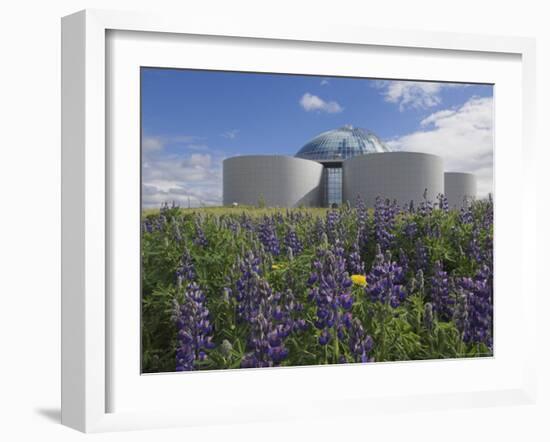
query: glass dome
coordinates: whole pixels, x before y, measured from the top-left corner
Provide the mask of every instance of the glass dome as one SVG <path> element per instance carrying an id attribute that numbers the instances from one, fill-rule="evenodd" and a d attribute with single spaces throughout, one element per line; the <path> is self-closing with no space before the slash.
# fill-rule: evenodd
<path id="1" fill-rule="evenodd" d="M 389 152 L 390 150 L 375 134 L 349 125 L 340 128 L 321 133 L 303 146 L 295 156 L 301 158 L 319 161 L 341 161 L 354 156 L 378 152 Z"/>

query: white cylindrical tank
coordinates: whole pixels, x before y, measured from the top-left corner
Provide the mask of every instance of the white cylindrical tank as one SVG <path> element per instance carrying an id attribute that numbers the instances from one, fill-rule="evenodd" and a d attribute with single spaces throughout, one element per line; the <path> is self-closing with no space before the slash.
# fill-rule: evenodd
<path id="1" fill-rule="evenodd" d="M 269 207 L 321 206 L 321 190 L 320 186 L 323 169 L 322 165 L 314 161 L 287 156 L 257 155 L 248 155 L 229 158 L 223 161 L 223 205 L 230 205 L 234 203 L 245 205 L 258 205 L 261 200 Z"/>
<path id="2" fill-rule="evenodd" d="M 477 191 L 477 184 L 476 177 L 473 173 L 451 172 L 445 172 L 444 177 L 445 194 L 447 198 L 449 207 L 452 208 L 461 208 L 465 200 L 468 201 L 475 199 Z"/>
<path id="3" fill-rule="evenodd" d="M 444 194 L 444 182 L 443 159 L 437 155 L 413 152 L 385 152 L 383 153 L 372 153 L 347 159 L 343 164 L 343 199 L 354 205 L 359 195 L 368 207 L 373 207 L 377 196 L 394 200 L 401 205 L 406 205 L 413 201 L 415 205 L 423 201 L 424 190 L 427 190 L 427 199 L 434 202 L 438 194 Z"/>

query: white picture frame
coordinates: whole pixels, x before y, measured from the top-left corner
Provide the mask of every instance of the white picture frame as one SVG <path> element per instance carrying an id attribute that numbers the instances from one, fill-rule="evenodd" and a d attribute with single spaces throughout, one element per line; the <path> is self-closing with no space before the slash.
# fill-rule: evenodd
<path id="1" fill-rule="evenodd" d="M 219 24 L 201 20 L 119 12 L 87 10 L 62 18 L 62 364 L 62 423 L 84 432 L 194 425 L 207 425 L 214 418 L 219 422 L 238 422 L 324 416 L 324 405 L 331 401 L 338 401 L 339 414 L 368 414 L 374 410 L 392 412 L 410 409 L 426 409 L 532 403 L 535 396 L 534 346 L 536 293 L 534 271 L 528 264 L 527 257 L 534 254 L 536 244 L 534 235 L 535 179 L 533 175 L 535 87 L 535 44 L 533 39 L 406 31 L 394 31 L 338 26 L 303 26 L 296 28 L 288 25 L 244 22 Z M 207 414 L 199 405 L 193 414 L 184 408 L 159 407 L 155 410 L 113 410 L 109 403 L 113 357 L 109 334 L 114 320 L 108 295 L 111 235 L 117 231 L 108 228 L 112 221 L 108 142 L 106 122 L 110 117 L 108 102 L 109 87 L 106 74 L 109 61 L 107 34 L 112 31 L 153 33 L 183 37 L 187 35 L 277 41 L 292 45 L 305 42 L 355 47 L 400 48 L 404 51 L 417 49 L 474 54 L 481 59 L 484 54 L 506 54 L 521 58 L 521 113 L 520 130 L 521 184 L 517 191 L 522 209 L 517 220 L 521 229 L 517 244 L 521 266 L 521 277 L 517 284 L 522 293 L 518 306 L 523 314 L 517 318 L 524 344 L 514 371 L 517 375 L 504 386 L 452 392 L 436 389 L 425 394 L 410 393 L 369 396 L 360 392 L 352 397 L 337 394 L 322 401 L 314 399 L 308 409 L 299 404 L 283 409 L 277 401 L 270 407 L 258 407 L 244 394 L 235 410 L 250 413 L 245 415 L 220 410 Z M 214 384 L 223 383 L 224 377 L 232 376 L 232 382 L 246 382 L 258 387 L 267 382 L 280 382 L 301 376 L 299 370 L 254 371 L 244 380 L 228 373 L 206 374 Z M 328 378 L 343 367 L 319 367 Z M 349 376 L 356 375 L 362 367 L 345 367 Z M 469 365 L 469 373 L 486 369 L 479 365 Z M 398 370 L 388 363 L 377 370 Z M 418 363 L 417 372 L 428 366 Z"/>

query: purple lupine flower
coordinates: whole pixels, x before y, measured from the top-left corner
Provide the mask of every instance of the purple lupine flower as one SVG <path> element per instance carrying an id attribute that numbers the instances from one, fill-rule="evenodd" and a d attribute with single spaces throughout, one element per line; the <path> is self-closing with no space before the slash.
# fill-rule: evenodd
<path id="1" fill-rule="evenodd" d="M 309 329 L 309 326 L 305 319 L 301 318 L 294 321 L 294 331 L 305 331 Z"/>
<path id="2" fill-rule="evenodd" d="M 261 278 L 255 278 L 256 286 L 257 290 L 255 290 L 257 307 L 253 312 L 249 319 L 250 327 L 250 334 L 248 342 L 248 347 L 249 351 L 243 359 L 241 365 L 244 368 L 257 367 L 269 367 L 278 366 L 288 356 L 288 351 L 284 344 L 284 340 L 290 333 L 293 329 L 293 324 L 288 313 L 279 303 L 281 299 L 281 295 L 273 292 L 267 281 Z"/>
<path id="3" fill-rule="evenodd" d="M 405 252 L 401 247 L 399 250 L 399 255 L 398 263 L 401 268 L 402 268 L 404 273 L 408 273 L 407 272 L 409 268 L 409 261 L 408 257 Z"/>
<path id="4" fill-rule="evenodd" d="M 493 251 L 493 238 L 491 225 L 486 225 L 487 223 L 485 211 L 480 220 L 474 220 L 471 238 L 466 249 L 468 255 L 476 261 L 478 265 L 486 264 L 492 269 Z"/>
<path id="5" fill-rule="evenodd" d="M 463 204 L 461 208 L 460 209 L 460 217 L 459 215 L 460 224 L 464 225 L 468 224 L 472 224 L 474 222 L 474 218 L 471 204 Z"/>
<path id="6" fill-rule="evenodd" d="M 314 272 L 313 271 L 310 275 L 309 279 L 307 281 L 307 285 L 310 286 L 311 286 L 317 282 L 318 278 L 318 273 Z"/>
<path id="7" fill-rule="evenodd" d="M 163 231 L 167 223 L 167 219 L 165 215 L 161 214 L 159 216 L 155 217 L 155 225 L 153 229 L 154 230 L 159 231 Z"/>
<path id="8" fill-rule="evenodd" d="M 433 275 L 430 279 L 430 295 L 434 310 L 439 320 L 448 321 L 453 317 L 454 300 L 450 294 L 450 286 L 448 274 L 443 269 L 442 263 L 440 261 L 436 261 L 434 265 Z"/>
<path id="9" fill-rule="evenodd" d="M 325 346 L 323 345 L 327 345 L 330 342 L 331 338 L 331 334 L 329 333 L 327 329 L 323 329 L 319 337 L 319 344 Z"/>
<path id="10" fill-rule="evenodd" d="M 492 228 L 493 218 L 492 199 L 485 201 L 474 201 L 469 205 L 469 209 L 471 216 L 471 236 L 465 248 L 467 255 L 477 263 L 479 267 L 486 265 L 489 269 L 492 282 L 493 252 L 493 232 Z"/>
<path id="11" fill-rule="evenodd" d="M 351 291 L 352 282 L 347 273 L 343 249 L 339 244 L 335 244 L 332 249 L 319 249 L 317 258 L 313 264 L 315 276 L 310 277 L 310 281 L 317 286 L 312 287 L 309 294 L 309 299 L 315 301 L 317 308 L 317 318 L 315 322 L 316 328 L 322 331 L 318 342 L 322 345 L 326 345 L 334 336 L 334 332 L 339 333 L 343 325 L 342 318 L 344 312 L 351 309 L 353 302 Z"/>
<path id="12" fill-rule="evenodd" d="M 254 229 L 254 224 L 251 217 L 244 212 L 243 212 L 240 217 L 240 226 L 245 230 L 249 231 L 253 231 Z"/>
<path id="13" fill-rule="evenodd" d="M 262 245 L 263 245 L 265 250 L 269 253 L 276 256 L 280 255 L 280 247 L 278 238 L 276 233 L 275 226 L 273 219 L 269 217 L 265 216 L 262 222 L 259 227 L 259 232 L 258 236 Z"/>
<path id="14" fill-rule="evenodd" d="M 294 228 L 290 227 L 287 232 L 284 242 L 288 249 L 292 250 L 292 255 L 295 256 L 299 255 L 302 252 L 303 248 L 301 241 L 300 241 L 296 232 Z"/>
<path id="15" fill-rule="evenodd" d="M 380 197 L 376 197 L 374 214 L 375 232 L 375 237 L 382 250 L 384 251 L 390 248 L 394 242 L 395 236 L 393 232 L 395 221 L 395 217 L 398 211 L 397 205 L 395 202 L 391 204 L 389 199 L 382 200 Z"/>
<path id="16" fill-rule="evenodd" d="M 177 338 L 178 344 L 176 350 L 176 371 L 187 371 L 194 370 L 198 361 L 204 361 L 207 357 L 206 351 L 214 347 L 214 345 L 211 341 L 212 326 L 210 325 L 209 312 L 205 305 L 205 295 L 196 283 L 194 282 L 188 284 L 184 294 L 183 304 L 174 301 L 174 313 L 173 317 L 178 331 Z"/>
<path id="17" fill-rule="evenodd" d="M 448 204 L 448 200 L 447 197 L 443 194 L 439 194 L 437 195 L 438 205 L 439 209 L 445 212 L 448 212 L 449 208 Z"/>
<path id="18" fill-rule="evenodd" d="M 347 329 L 350 329 L 352 326 L 353 316 L 351 312 L 350 311 L 346 311 L 348 312 L 343 313 L 342 318 L 342 322 Z"/>
<path id="19" fill-rule="evenodd" d="M 234 294 L 237 306 L 237 317 L 243 321 L 250 321 L 256 312 L 257 308 L 257 304 L 256 300 L 258 288 L 258 279 L 262 273 L 260 267 L 260 259 L 250 250 L 244 257 L 239 259 L 238 266 L 240 272 L 240 276 L 235 283 L 235 289 Z"/>
<path id="20" fill-rule="evenodd" d="M 460 292 L 465 296 L 466 304 L 467 323 L 463 330 L 463 340 L 467 343 L 485 343 L 491 350 L 492 346 L 492 319 L 493 307 L 492 290 L 490 280 L 490 270 L 487 266 L 483 265 L 478 271 L 473 279 L 467 277 L 457 278 L 457 284 Z"/>
<path id="21" fill-rule="evenodd" d="M 475 225 L 472 231 L 472 235 L 471 239 L 468 244 L 467 249 L 468 256 L 472 258 L 479 264 L 483 262 L 484 258 L 482 249 L 479 238 L 481 234 L 479 226 Z"/>
<path id="22" fill-rule="evenodd" d="M 328 210 L 326 217 L 326 224 L 325 228 L 326 234 L 328 238 L 329 243 L 334 244 L 338 241 L 340 241 L 343 239 L 340 213 L 338 210 Z"/>
<path id="23" fill-rule="evenodd" d="M 277 366 L 287 356 L 288 351 L 284 346 L 283 341 L 295 327 L 291 315 L 291 309 L 298 308 L 295 302 L 293 293 L 289 290 L 283 294 L 273 292 L 268 282 L 261 277 L 260 260 L 251 250 L 240 260 L 238 266 L 241 274 L 235 285 L 234 293 L 237 306 L 237 313 L 239 320 L 247 323 L 251 329 L 247 345 L 248 351 L 241 363 L 241 367 L 270 367 Z M 305 324 L 301 323 L 297 327 L 305 327 Z"/>
<path id="24" fill-rule="evenodd" d="M 152 233 L 154 229 L 153 223 L 152 222 L 150 218 L 145 218 L 142 223 L 143 231 L 147 232 L 148 233 Z"/>
<path id="25" fill-rule="evenodd" d="M 176 269 L 176 284 L 178 288 L 184 287 L 190 282 L 194 281 L 196 276 L 195 269 L 189 249 L 185 248 L 180 259 L 178 266 Z"/>
<path id="26" fill-rule="evenodd" d="M 406 297 L 406 290 L 404 286 L 404 274 L 403 270 L 397 263 L 392 261 L 388 256 L 384 257 L 381 252 L 380 246 L 377 244 L 377 253 L 371 269 L 367 276 L 367 285 L 365 291 L 370 300 L 374 302 L 379 302 L 390 305 L 395 309 Z"/>
<path id="27" fill-rule="evenodd" d="M 195 244 L 204 248 L 207 247 L 208 243 L 200 222 L 197 220 L 195 223 L 195 237 L 194 242 Z"/>
<path id="28" fill-rule="evenodd" d="M 295 325 L 292 315 L 302 310 L 303 306 L 295 300 L 294 294 L 290 289 L 283 293 L 273 292 L 268 282 L 261 277 L 260 260 L 253 252 L 248 252 L 239 263 L 239 267 L 241 274 L 235 285 L 235 298 L 237 306 L 237 316 L 240 321 L 250 325 L 250 334 L 248 347 L 249 351 L 242 362 L 242 367 L 255 367 L 276 366 L 285 358 L 287 353 L 286 349 L 276 342 L 285 338 L 294 330 L 304 330 L 308 327 L 304 320 Z"/>
<path id="29" fill-rule="evenodd" d="M 356 318 L 354 318 L 351 323 L 349 335 L 349 347 L 355 362 L 371 362 L 373 359 L 369 357 L 374 345 L 372 338 L 365 331 L 360 321 Z"/>
<path id="30" fill-rule="evenodd" d="M 230 231 L 235 235 L 236 235 L 240 232 L 241 228 L 241 225 L 233 219 L 229 219 L 228 221 L 227 219 L 227 226 Z"/>
<path id="31" fill-rule="evenodd" d="M 361 257 L 360 250 L 360 244 L 359 246 L 360 238 L 359 234 L 356 239 L 352 245 L 351 252 L 348 257 L 347 262 L 349 274 L 356 275 L 365 275 L 365 269 L 364 264 Z"/>
<path id="32" fill-rule="evenodd" d="M 426 272 L 429 263 L 428 250 L 426 246 L 422 240 L 417 239 L 415 243 L 415 250 L 414 261 L 416 270 L 423 270 L 423 272 Z"/>
<path id="33" fill-rule="evenodd" d="M 295 295 L 294 291 L 289 288 L 278 295 L 278 300 L 279 304 L 283 306 L 283 309 L 285 313 L 285 319 L 288 319 L 290 314 L 300 313 L 305 309 L 302 303 L 298 301 Z M 290 287 L 294 284 L 289 284 Z"/>
<path id="34" fill-rule="evenodd" d="M 407 236 L 409 240 L 413 240 L 418 232 L 418 228 L 417 224 L 414 220 L 410 218 L 405 225 L 404 230 L 405 235 Z"/>

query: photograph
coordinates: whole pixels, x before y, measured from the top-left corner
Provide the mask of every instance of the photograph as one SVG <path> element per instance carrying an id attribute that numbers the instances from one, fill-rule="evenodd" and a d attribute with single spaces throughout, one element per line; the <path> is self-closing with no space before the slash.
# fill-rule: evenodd
<path id="1" fill-rule="evenodd" d="M 161 441 L 238 442 L 292 442 L 377 441 L 422 442 L 550 442 L 550 341 L 548 279 L 550 240 L 550 153 L 545 130 L 550 115 L 550 25 L 545 1 L 447 3 L 434 0 L 378 2 L 233 1 L 24 0 L 4 2 L 0 17 L 5 67 L 1 70 L 3 216 L 2 220 L 2 349 L 0 442 L 144 442 Z"/>
<path id="2" fill-rule="evenodd" d="M 393 79 L 270 72 L 250 72 L 151 67 L 140 67 L 141 170 L 141 306 L 141 374 L 230 369 L 287 367 L 491 357 L 494 353 L 493 241 L 494 85 L 418 79 Z"/>

